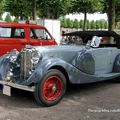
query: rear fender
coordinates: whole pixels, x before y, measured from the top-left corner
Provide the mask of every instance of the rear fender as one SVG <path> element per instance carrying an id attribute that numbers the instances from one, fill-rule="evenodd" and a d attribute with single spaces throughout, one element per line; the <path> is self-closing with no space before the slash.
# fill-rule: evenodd
<path id="1" fill-rule="evenodd" d="M 115 60 L 113 67 L 113 72 L 120 72 L 120 54 L 118 54 L 115 59 Z"/>

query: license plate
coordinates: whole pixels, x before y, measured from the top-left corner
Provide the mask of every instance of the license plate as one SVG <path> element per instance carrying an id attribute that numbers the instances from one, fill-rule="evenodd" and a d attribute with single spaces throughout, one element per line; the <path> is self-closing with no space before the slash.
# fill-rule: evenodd
<path id="1" fill-rule="evenodd" d="M 11 87 L 4 85 L 3 88 L 3 94 L 9 96 L 11 96 Z"/>

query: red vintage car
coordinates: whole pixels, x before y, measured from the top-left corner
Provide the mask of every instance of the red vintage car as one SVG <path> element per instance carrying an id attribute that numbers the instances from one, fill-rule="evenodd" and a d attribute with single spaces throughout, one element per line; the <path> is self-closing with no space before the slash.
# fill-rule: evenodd
<path id="1" fill-rule="evenodd" d="M 57 43 L 56 43 L 54 38 L 52 36 L 44 26 L 42 26 L 35 24 L 31 24 L 28 22 L 24 23 L 26 24 L 18 23 L 14 23 L 0 22 L 0 55 L 2 55 L 6 53 L 7 52 L 11 51 L 13 49 L 17 49 L 19 52 L 23 47 L 24 49 L 25 45 L 40 46 L 53 45 L 57 45 Z"/>

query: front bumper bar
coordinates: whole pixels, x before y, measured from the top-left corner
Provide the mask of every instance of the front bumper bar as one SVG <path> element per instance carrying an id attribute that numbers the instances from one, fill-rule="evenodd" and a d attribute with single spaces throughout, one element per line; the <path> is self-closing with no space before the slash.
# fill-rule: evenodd
<path id="1" fill-rule="evenodd" d="M 1 80 L 0 79 L 0 84 L 3 84 L 1 85 L 11 87 L 15 88 L 27 91 L 34 92 L 35 87 L 33 86 L 31 87 L 17 84 L 16 83 L 8 82 Z"/>

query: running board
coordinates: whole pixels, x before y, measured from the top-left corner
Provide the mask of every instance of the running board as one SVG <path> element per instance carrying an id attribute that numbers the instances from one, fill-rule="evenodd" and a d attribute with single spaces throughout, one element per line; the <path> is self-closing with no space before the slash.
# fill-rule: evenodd
<path id="1" fill-rule="evenodd" d="M 108 79 L 112 79 L 120 76 L 120 73 L 108 73 L 104 74 L 100 74 L 96 75 L 96 77 L 102 79 L 100 80 Z"/>

